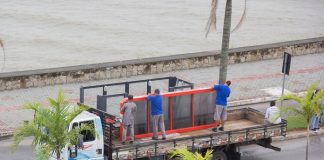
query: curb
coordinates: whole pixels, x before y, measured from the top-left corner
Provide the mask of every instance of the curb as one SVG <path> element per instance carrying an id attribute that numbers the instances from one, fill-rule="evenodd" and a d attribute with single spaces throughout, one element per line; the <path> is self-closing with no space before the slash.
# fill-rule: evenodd
<path id="1" fill-rule="evenodd" d="M 228 106 L 230 107 L 234 107 L 248 105 L 260 103 L 268 102 L 276 100 L 278 100 L 279 97 L 277 96 L 269 96 L 265 97 L 261 97 L 252 99 L 248 99 L 232 101 L 228 102 Z M 300 97 L 304 96 L 306 92 L 299 92 L 294 94 L 296 94 L 296 95 Z"/>
<path id="2" fill-rule="evenodd" d="M 276 137 L 272 138 L 272 141 L 275 142 L 290 140 L 303 138 L 307 137 L 307 131 L 305 130 L 304 132 L 294 133 L 294 131 L 290 132 L 287 133 L 286 137 L 280 136 L 282 137 Z M 321 130 L 316 132 L 310 131 L 310 137 L 315 136 L 324 135 L 324 130 Z"/>
<path id="3" fill-rule="evenodd" d="M 13 130 L 9 131 L 1 131 L 0 134 L 0 141 L 6 139 L 7 139 L 13 136 L 14 132 Z"/>

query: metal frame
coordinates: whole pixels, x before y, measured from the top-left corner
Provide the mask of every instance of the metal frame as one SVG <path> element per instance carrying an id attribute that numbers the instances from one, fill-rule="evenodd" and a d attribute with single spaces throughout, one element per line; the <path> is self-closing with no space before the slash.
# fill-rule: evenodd
<path id="1" fill-rule="evenodd" d="M 196 89 L 180 91 L 164 93 L 161 94 L 163 98 L 169 98 L 169 108 L 168 106 L 169 112 L 169 127 L 170 129 L 166 131 L 166 134 L 188 132 L 201 129 L 206 129 L 211 127 L 215 125 L 212 123 L 204 125 L 195 125 L 195 118 L 194 107 L 195 109 L 194 102 L 194 98 L 195 94 L 204 93 L 209 93 L 214 91 L 214 89 L 212 88 L 203 88 L 201 89 Z M 191 120 L 192 122 L 190 127 L 181 128 L 177 129 L 173 129 L 173 119 L 172 106 L 173 108 L 172 102 L 172 98 L 178 96 L 182 96 L 184 95 L 191 95 L 191 104 L 190 108 L 191 112 Z M 150 115 L 149 108 L 151 107 L 147 107 L 147 114 L 146 112 L 147 120 L 147 132 L 148 133 L 135 135 L 135 138 L 139 139 L 142 138 L 150 137 L 154 134 L 150 131 Z M 133 101 L 135 102 L 142 101 L 147 101 L 147 95 L 143 95 L 145 96 L 134 97 Z M 120 102 L 120 109 L 127 101 L 127 97 Z M 120 124 L 120 134 L 122 134 L 123 130 L 122 124 Z"/>
<path id="2" fill-rule="evenodd" d="M 169 80 L 168 91 L 171 92 L 176 91 L 174 90 L 188 88 L 192 89 L 194 88 L 194 84 L 190 82 L 186 81 L 176 77 L 170 76 L 169 77 L 165 77 L 148 79 L 131 81 L 122 82 L 114 83 L 110 83 L 97 85 L 87 86 L 81 86 L 80 89 L 80 103 L 84 103 L 84 96 L 85 90 L 89 89 L 98 88 L 102 88 L 102 94 L 103 96 L 107 95 L 107 91 L 108 87 L 120 85 L 124 85 L 124 93 L 117 93 L 127 95 L 129 92 L 129 88 L 131 84 L 146 82 L 147 83 L 146 88 L 147 86 L 147 93 L 151 93 L 151 87 L 150 82 L 152 81 L 167 80 L 165 79 Z M 181 82 L 185 85 L 180 86 L 176 86 L 177 82 L 178 83 Z M 109 96 L 118 95 L 116 94 L 112 94 Z"/>

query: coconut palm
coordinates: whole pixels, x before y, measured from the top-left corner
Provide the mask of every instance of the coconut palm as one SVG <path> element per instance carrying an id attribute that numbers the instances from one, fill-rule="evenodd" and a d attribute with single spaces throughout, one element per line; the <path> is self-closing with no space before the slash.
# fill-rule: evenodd
<path id="1" fill-rule="evenodd" d="M 173 158 L 187 160 L 209 160 L 213 157 L 212 156 L 213 151 L 211 150 L 207 150 L 207 153 L 206 151 L 205 156 L 203 156 L 197 152 L 195 153 L 193 153 L 184 148 L 180 149 L 176 149 L 172 151 L 171 150 L 170 157 L 171 158 Z"/>
<path id="2" fill-rule="evenodd" d="M 311 119 L 314 115 L 318 115 L 318 117 L 320 113 L 324 108 L 324 106 L 321 105 L 321 103 L 324 99 L 324 90 L 320 90 L 317 94 L 314 94 L 314 91 L 317 87 L 319 83 L 314 83 L 308 88 L 306 93 L 304 97 L 301 98 L 294 94 L 288 94 L 284 95 L 279 99 L 282 100 L 292 100 L 298 103 L 300 107 L 290 106 L 286 106 L 280 107 L 281 112 L 286 113 L 288 117 L 294 117 L 304 121 L 307 125 L 307 133 L 306 154 L 306 160 L 308 160 L 308 156 L 309 136 L 309 129 L 311 121 Z"/>
<path id="3" fill-rule="evenodd" d="M 87 108 L 83 106 L 72 106 L 65 100 L 64 95 L 62 90 L 60 90 L 57 99 L 48 98 L 49 107 L 44 107 L 39 103 L 29 103 L 25 104 L 25 108 L 30 109 L 34 111 L 34 117 L 32 121 L 28 123 L 23 124 L 17 128 L 14 134 L 14 141 L 11 147 L 13 151 L 15 151 L 20 142 L 26 137 L 34 136 L 32 145 L 39 151 L 35 152 L 48 158 L 50 155 L 55 156 L 59 160 L 61 157 L 61 153 L 62 149 L 68 145 L 76 145 L 78 136 L 80 132 L 85 130 L 90 132 L 94 135 L 94 130 L 92 126 L 86 125 L 80 126 L 82 127 L 77 127 L 68 132 L 68 129 L 70 124 L 73 119 L 82 112 L 86 110 Z"/>
<path id="4" fill-rule="evenodd" d="M 224 84 L 226 80 L 227 75 L 228 55 L 229 43 L 230 39 L 231 25 L 232 4 L 232 0 L 226 0 L 225 14 L 223 30 L 222 44 L 220 58 L 219 82 L 219 84 Z M 206 26 L 206 37 L 207 37 L 209 33 L 211 28 L 216 29 L 216 12 L 218 4 L 218 0 L 212 0 L 211 7 L 211 9 L 209 19 Z M 239 22 L 236 26 L 232 31 L 234 31 L 238 29 L 241 25 L 243 21 L 246 14 L 246 0 L 245 1 L 244 11 L 241 18 Z"/>

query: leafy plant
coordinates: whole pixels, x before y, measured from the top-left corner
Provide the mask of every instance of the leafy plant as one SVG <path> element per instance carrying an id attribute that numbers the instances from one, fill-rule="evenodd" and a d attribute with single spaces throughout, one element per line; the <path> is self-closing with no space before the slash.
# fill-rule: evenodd
<path id="1" fill-rule="evenodd" d="M 207 150 L 207 153 L 206 151 L 205 156 L 201 156 L 203 155 L 197 152 L 195 153 L 193 153 L 184 148 L 180 149 L 174 149 L 170 154 L 170 158 L 180 159 L 187 160 L 210 160 L 212 157 L 213 150 Z"/>
<path id="2" fill-rule="evenodd" d="M 15 151 L 20 142 L 26 137 L 34 136 L 32 144 L 37 150 L 37 156 L 42 158 L 47 157 L 47 158 L 51 155 L 56 156 L 57 160 L 61 158 L 61 152 L 64 147 L 68 145 L 77 143 L 77 138 L 81 131 L 85 130 L 90 132 L 95 135 L 94 130 L 92 126 L 85 125 L 68 130 L 70 124 L 73 119 L 82 112 L 88 108 L 84 106 L 72 106 L 65 100 L 63 91 L 60 89 L 57 99 L 48 98 L 49 107 L 44 107 L 39 103 L 29 103 L 25 104 L 25 108 L 30 109 L 34 111 L 34 117 L 32 121 L 28 123 L 23 124 L 17 128 L 14 134 L 14 141 L 11 147 L 13 152 Z"/>
<path id="3" fill-rule="evenodd" d="M 324 90 L 321 90 L 315 94 L 314 95 L 314 91 L 317 87 L 319 83 L 319 82 L 313 84 L 309 87 L 308 88 L 304 97 L 298 97 L 297 95 L 293 94 L 288 94 L 284 95 L 279 99 L 282 100 L 292 100 L 298 103 L 299 105 L 298 107 L 294 106 L 284 106 L 280 107 L 281 112 L 287 114 L 288 118 L 292 117 L 301 121 L 305 122 L 307 129 L 307 135 L 306 154 L 306 160 L 308 159 L 308 155 L 309 137 L 309 127 L 311 122 L 311 118 L 315 115 L 319 116 L 322 109 L 323 111 L 324 107 L 324 106 L 321 106 L 321 103 L 324 99 Z"/>

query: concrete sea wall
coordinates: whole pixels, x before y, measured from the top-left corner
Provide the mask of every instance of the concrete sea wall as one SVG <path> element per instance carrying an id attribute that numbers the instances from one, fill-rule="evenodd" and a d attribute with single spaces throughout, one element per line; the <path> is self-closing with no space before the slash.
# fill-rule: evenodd
<path id="1" fill-rule="evenodd" d="M 205 52 L 191 53 L 160 57 L 148 58 L 114 62 L 73 66 L 66 67 L 45 69 L 22 71 L 14 72 L 0 73 L 0 90 L 7 90 L 32 87 L 36 87 L 59 84 L 63 84 L 96 80 L 119 78 L 124 77 L 147 74 L 151 74 L 165 72 L 214 66 L 218 66 L 220 57 L 219 51 L 207 51 Z M 246 62 L 265 60 L 271 59 L 282 58 L 284 52 L 290 53 L 294 56 L 309 54 L 324 53 L 324 37 L 300 40 L 278 43 L 230 49 L 229 52 L 229 64 L 241 63 Z"/>

